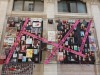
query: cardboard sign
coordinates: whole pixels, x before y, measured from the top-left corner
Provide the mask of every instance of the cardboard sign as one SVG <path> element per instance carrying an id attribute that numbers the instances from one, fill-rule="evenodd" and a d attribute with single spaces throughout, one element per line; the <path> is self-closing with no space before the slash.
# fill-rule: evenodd
<path id="1" fill-rule="evenodd" d="M 48 41 L 55 41 L 56 40 L 56 36 L 55 31 L 48 31 Z"/>

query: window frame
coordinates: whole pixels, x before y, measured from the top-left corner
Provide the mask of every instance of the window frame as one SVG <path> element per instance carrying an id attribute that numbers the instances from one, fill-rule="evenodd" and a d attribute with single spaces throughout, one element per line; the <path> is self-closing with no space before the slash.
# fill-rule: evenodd
<path id="1" fill-rule="evenodd" d="M 25 1 L 32 1 L 33 3 L 33 11 L 31 12 L 34 12 L 35 6 L 34 4 L 36 0 L 14 0 L 13 2 L 13 6 L 12 11 L 16 11 L 14 8 L 14 6 L 16 1 L 22 1 L 23 5 L 22 3 L 22 10 L 19 11 L 27 11 L 24 9 L 25 3 Z M 44 0 L 40 0 L 42 3 L 43 1 L 43 11 L 35 11 L 38 12 L 44 12 Z M 26 10 L 30 12 L 32 11 Z"/>
<path id="2" fill-rule="evenodd" d="M 66 6 L 68 9 L 69 10 L 65 10 L 68 12 L 65 13 L 72 13 L 73 13 L 75 12 L 71 12 L 70 3 L 75 3 L 76 7 L 76 12 L 74 13 L 77 13 L 79 13 L 78 8 L 78 3 L 84 4 L 85 6 L 85 12 L 82 13 L 88 13 L 87 8 L 87 3 L 79 0 L 69 1 L 71 0 L 63 0 L 66 1 Z M 57 10 L 59 13 L 62 12 L 64 13 L 66 12 L 64 11 L 59 11 L 59 8 Z M 58 1 L 57 2 L 57 6 L 58 8 L 58 3 L 62 0 Z M 68 5 L 69 3 L 69 7 Z"/>

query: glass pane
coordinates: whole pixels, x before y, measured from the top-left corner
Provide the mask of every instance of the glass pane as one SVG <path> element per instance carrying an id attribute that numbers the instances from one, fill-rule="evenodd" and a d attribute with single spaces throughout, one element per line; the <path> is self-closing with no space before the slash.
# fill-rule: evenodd
<path id="1" fill-rule="evenodd" d="M 62 2 L 58 2 L 58 12 L 67 12 L 68 11 L 67 2 L 65 1 L 60 1 Z"/>
<path id="2" fill-rule="evenodd" d="M 44 9 L 44 2 L 40 0 L 35 0 L 34 11 L 43 11 Z"/>
<path id="3" fill-rule="evenodd" d="M 23 1 L 15 1 L 14 5 L 14 9 L 12 10 L 17 11 L 22 11 L 23 3 Z"/>
<path id="4" fill-rule="evenodd" d="M 77 12 L 76 3 L 70 3 L 70 12 L 75 13 Z"/>
<path id="5" fill-rule="evenodd" d="M 33 1 L 25 1 L 24 7 L 24 11 L 33 11 Z"/>
<path id="6" fill-rule="evenodd" d="M 44 1 L 40 0 L 15 0 L 14 2 L 14 6 L 13 10 L 16 11 L 23 11 L 21 10 L 26 11 L 44 11 Z M 24 8 L 23 6 L 24 4 Z"/>
<path id="7" fill-rule="evenodd" d="M 78 9 L 78 13 L 86 13 L 87 12 L 86 8 L 86 4 L 84 3 L 77 2 L 79 3 L 77 3 Z"/>

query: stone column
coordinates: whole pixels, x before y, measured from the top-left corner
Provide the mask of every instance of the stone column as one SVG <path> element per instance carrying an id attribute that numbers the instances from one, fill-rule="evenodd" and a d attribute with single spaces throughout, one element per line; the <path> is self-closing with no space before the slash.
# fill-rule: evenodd
<path id="1" fill-rule="evenodd" d="M 96 51 L 96 75 L 100 75 L 100 49 L 99 51 L 100 43 L 100 10 L 99 5 L 95 3 L 96 4 L 92 3 L 91 6 L 91 10 L 93 17 L 95 25 L 96 33 L 97 33 L 98 45 L 99 46 Z"/>
<path id="2" fill-rule="evenodd" d="M 46 4 L 46 8 L 47 18 L 54 18 L 54 17 L 55 9 L 54 11 L 55 5 L 55 0 L 45 0 Z"/>
<path id="3" fill-rule="evenodd" d="M 13 6 L 14 0 L 9 0 L 8 4 L 9 6 L 7 8 L 7 16 L 10 16 L 12 13 Z"/>
<path id="4" fill-rule="evenodd" d="M 44 29 L 44 33 L 46 38 L 48 34 L 47 35 L 48 31 L 52 31 L 50 30 L 55 31 L 55 25 L 50 25 L 46 22 L 48 22 L 48 19 L 54 19 L 55 15 L 54 17 L 55 13 L 55 0 L 45 0 L 45 4 L 46 8 L 45 6 L 45 11 L 47 15 L 47 19 L 45 20 Z M 44 64 L 44 75 L 57 75 L 57 64 L 46 64 L 48 65 Z M 46 28 L 47 28 L 47 29 L 46 30 Z"/>

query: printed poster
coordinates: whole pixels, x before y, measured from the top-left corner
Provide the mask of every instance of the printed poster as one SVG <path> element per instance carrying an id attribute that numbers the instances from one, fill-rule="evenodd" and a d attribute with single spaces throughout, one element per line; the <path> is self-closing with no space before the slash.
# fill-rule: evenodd
<path id="1" fill-rule="evenodd" d="M 32 58 L 33 53 L 33 49 L 27 49 L 26 52 L 26 57 L 28 58 Z"/>
<path id="2" fill-rule="evenodd" d="M 57 57 L 58 61 L 63 61 L 63 52 L 58 52 L 58 56 Z"/>
<path id="3" fill-rule="evenodd" d="M 32 44 L 32 38 L 27 38 L 26 40 L 26 44 Z"/>
<path id="4" fill-rule="evenodd" d="M 42 22 L 42 18 L 31 18 L 31 21 L 36 21 L 34 22 L 39 21 L 37 22 Z"/>
<path id="5" fill-rule="evenodd" d="M 17 58 L 17 54 L 13 54 L 13 58 Z"/>
<path id="6" fill-rule="evenodd" d="M 22 36 L 21 39 L 22 40 L 24 41 L 25 40 L 25 36 Z"/>
<path id="7" fill-rule="evenodd" d="M 14 38 L 12 37 L 5 37 L 4 40 L 4 45 L 11 45 L 11 47 L 14 43 Z"/>
<path id="8" fill-rule="evenodd" d="M 21 48 L 21 52 L 26 52 L 26 45 L 22 45 Z"/>
<path id="9" fill-rule="evenodd" d="M 52 45 L 47 45 L 47 48 L 51 50 L 53 48 Z"/>
<path id="10" fill-rule="evenodd" d="M 95 43 L 95 39 L 94 36 L 89 36 L 89 43 Z"/>
<path id="11" fill-rule="evenodd" d="M 23 55 L 24 54 L 19 54 L 19 58 L 17 59 L 22 59 Z"/>
<path id="12" fill-rule="evenodd" d="M 22 62 L 26 62 L 26 56 L 23 56 L 22 58 Z"/>
<path id="13" fill-rule="evenodd" d="M 90 44 L 90 49 L 91 51 L 95 51 L 96 49 L 96 44 Z"/>
<path id="14" fill-rule="evenodd" d="M 78 48 L 77 46 L 76 46 L 74 46 L 74 50 L 76 50 L 77 52 Z"/>
<path id="15" fill-rule="evenodd" d="M 41 27 L 41 22 L 33 22 L 32 26 L 35 27 Z"/>
<path id="16" fill-rule="evenodd" d="M 68 41 L 65 41 L 65 45 L 68 45 Z"/>
<path id="17" fill-rule="evenodd" d="M 17 29 L 17 27 L 7 27 L 5 37 L 16 37 Z"/>
<path id="18" fill-rule="evenodd" d="M 4 54 L 0 54 L 0 59 L 6 59 L 6 55 Z"/>
<path id="19" fill-rule="evenodd" d="M 80 32 L 81 36 L 84 36 L 84 31 L 82 31 Z"/>
<path id="20" fill-rule="evenodd" d="M 56 35 L 55 31 L 48 31 L 48 41 L 56 41 Z"/>
<path id="21" fill-rule="evenodd" d="M 38 54 L 38 49 L 34 49 L 34 54 Z"/>

